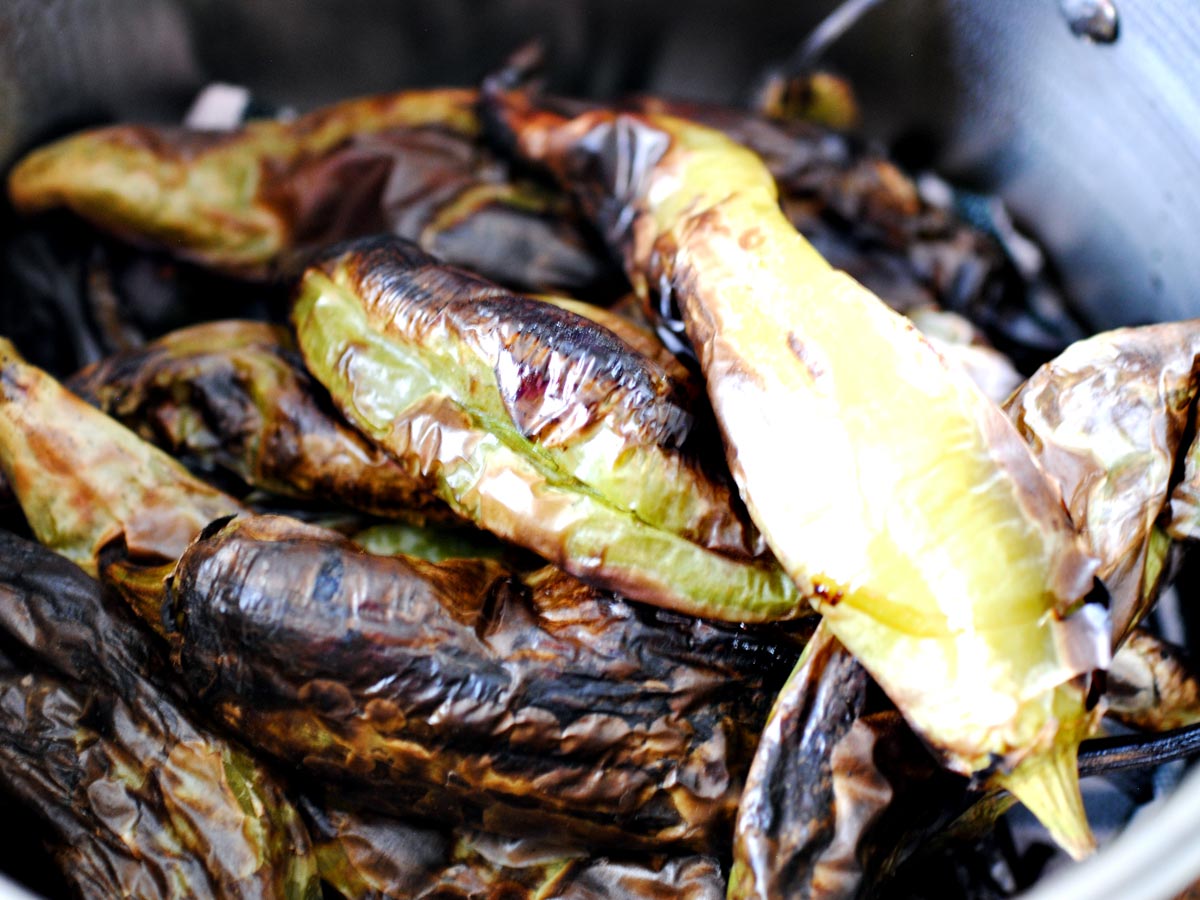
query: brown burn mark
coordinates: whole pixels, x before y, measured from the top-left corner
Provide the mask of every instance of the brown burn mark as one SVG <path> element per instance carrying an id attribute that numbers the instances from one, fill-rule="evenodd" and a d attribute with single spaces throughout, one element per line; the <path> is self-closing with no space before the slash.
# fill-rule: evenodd
<path id="1" fill-rule="evenodd" d="M 589 319 L 547 303 L 511 293 L 464 270 L 444 265 L 412 244 L 390 236 L 361 240 L 339 247 L 326 258 L 323 268 L 330 278 L 348 277 L 351 290 L 363 299 L 371 314 L 408 340 L 419 344 L 429 330 L 445 326 L 493 367 L 506 408 L 523 435 L 533 438 L 556 431 L 559 441 L 606 416 L 619 430 L 646 435 L 670 447 L 681 444 L 691 427 L 691 417 L 684 408 L 684 392 L 657 363 L 636 352 L 612 332 Z"/>
<path id="2" fill-rule="evenodd" d="M 738 238 L 738 244 L 743 250 L 752 251 L 760 247 L 764 242 L 765 238 L 760 228 L 756 227 L 752 227 L 744 231 Z"/>
<path id="3" fill-rule="evenodd" d="M 818 356 L 810 350 L 801 338 L 793 331 L 789 330 L 786 337 L 788 348 L 796 359 L 805 369 L 813 383 L 818 385 L 827 377 L 827 372 Z"/>
<path id="4" fill-rule="evenodd" d="M 812 590 L 821 606 L 835 607 L 840 603 L 844 596 L 844 592 L 831 588 L 827 585 L 819 583 L 813 583 Z"/>
<path id="5" fill-rule="evenodd" d="M 394 460 L 346 423 L 323 388 L 305 370 L 285 330 L 255 322 L 227 321 L 202 324 L 178 331 L 138 349 L 115 355 L 79 373 L 69 383 L 71 389 L 154 444 L 205 469 L 222 468 L 251 486 L 294 498 L 321 500 L 387 517 L 413 509 L 436 519 L 453 518 L 429 490 L 426 480 Z"/>

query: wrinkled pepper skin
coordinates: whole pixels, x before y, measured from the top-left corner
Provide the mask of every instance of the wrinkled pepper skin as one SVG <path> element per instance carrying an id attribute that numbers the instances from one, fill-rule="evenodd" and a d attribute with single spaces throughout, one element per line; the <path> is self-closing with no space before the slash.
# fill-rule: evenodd
<path id="1" fill-rule="evenodd" d="M 1111 594 L 1112 645 L 1115 650 L 1157 599 L 1171 542 L 1163 527 L 1186 539 L 1188 468 L 1180 485 L 1174 485 L 1174 474 L 1190 450 L 1185 442 L 1200 386 L 1200 319 L 1113 330 L 1079 341 L 1034 373 L 1006 405 L 1008 414 L 1060 490 L 1075 525 L 1101 563 L 1097 573 Z"/>
<path id="2" fill-rule="evenodd" d="M 0 782 L 50 823 L 61 843 L 56 856 L 65 876 L 83 897 L 252 897 L 317 900 L 321 895 L 303 826 L 277 789 L 265 791 L 251 780 L 262 773 L 251 759 L 174 721 L 163 721 L 153 699 L 131 704 L 96 687 L 69 683 L 47 675 L 18 672 L 0 676 Z"/>
<path id="3" fill-rule="evenodd" d="M 254 121 L 226 134 L 124 124 L 82 133 L 38 149 L 15 166 L 8 183 L 14 207 L 28 213 L 64 206 L 105 229 L 138 243 L 238 275 L 256 277 L 289 272 L 307 255 L 339 240 L 391 230 L 444 258 L 523 289 L 597 290 L 613 280 L 614 270 L 574 222 L 569 202 L 562 194 L 511 174 L 477 139 L 474 90 L 446 89 L 402 93 L 342 102 L 290 122 Z"/>
<path id="4" fill-rule="evenodd" d="M 1145 630 L 1136 628 L 1131 631 L 1122 647 L 1115 653 L 1108 673 L 1106 697 L 1108 715 L 1125 725 L 1142 730 L 1160 732 L 1200 723 L 1200 680 L 1194 663 L 1184 649 L 1161 640 Z"/>
<path id="5" fill-rule="evenodd" d="M 394 460 L 341 419 L 324 390 L 307 373 L 288 332 L 282 327 L 252 321 L 219 321 L 181 329 L 140 348 L 117 354 L 80 372 L 66 383 L 70 389 L 150 442 L 202 470 L 224 469 L 254 488 L 292 498 L 343 506 L 383 517 L 453 518 L 443 504 L 434 497 L 429 480 Z"/>
<path id="6" fill-rule="evenodd" d="M 634 859 L 594 857 L 581 849 L 521 838 L 500 838 L 469 830 L 443 831 L 381 816 L 307 802 L 304 807 L 316 845 L 323 880 L 345 897 L 375 900 L 534 900 L 551 897 L 561 900 L 603 900 L 610 897 L 631 900 L 723 900 L 725 893 L 724 879 L 718 861 L 707 856 L 657 857 Z"/>
<path id="7" fill-rule="evenodd" d="M 549 168 L 578 198 L 623 258 L 635 289 L 671 295 L 696 350 L 741 494 L 771 548 L 841 642 L 855 655 L 947 765 L 964 774 L 986 773 L 1021 797 L 1076 857 L 1093 848 L 1077 785 L 1076 749 L 1099 715 L 1087 709 L 1083 676 L 1107 663 L 1101 610 L 1071 615 L 1091 589 L 1096 565 L 1075 534 L 1060 499 L 1014 428 L 962 371 L 950 366 L 907 322 L 848 276 L 833 269 L 790 225 L 779 210 L 776 183 L 758 156 L 710 129 L 675 118 L 595 110 L 570 120 L 538 108 L 528 94 L 488 86 L 490 115 L 519 156 Z M 799 422 L 796 440 L 780 440 L 779 428 Z"/>
<path id="8" fill-rule="evenodd" d="M 5 646 L 20 648 L 0 678 L 0 783 L 51 824 L 63 873 L 84 897 L 265 897 L 295 900 L 320 897 L 315 858 L 305 827 L 272 776 L 244 752 L 196 724 L 173 696 L 155 686 L 170 680 L 149 639 L 114 598 L 104 595 L 99 584 L 54 552 L 6 533 L 0 533 L 0 632 Z"/>
<path id="9" fill-rule="evenodd" d="M 870 896 L 906 855 L 968 804 L 967 781 L 941 769 L 895 710 L 873 708 L 867 673 L 824 627 L 819 627 L 777 700 L 760 741 L 739 806 L 728 898 L 732 900 L 773 900 L 780 897 L 847 898 Z"/>
<path id="10" fill-rule="evenodd" d="M 280 517 L 238 518 L 198 540 L 182 557 L 170 581 L 164 617 L 178 636 L 179 674 L 207 709 L 252 745 L 340 785 L 339 795 L 393 814 L 469 823 L 495 833 L 583 837 L 598 846 L 653 847 L 669 844 L 706 848 L 727 836 L 746 768 L 773 689 L 795 657 L 795 645 L 786 639 L 631 605 L 548 567 L 519 579 L 488 560 L 449 560 L 438 565 L 403 557 L 373 557 L 336 534 Z"/>
<path id="11" fill-rule="evenodd" d="M 1012 314 L 1012 300 L 1022 297 L 1024 286 L 996 238 L 960 218 L 950 206 L 936 205 L 924 197 L 914 181 L 885 156 L 810 122 L 783 122 L 727 106 L 638 95 L 618 102 L 624 111 L 686 119 L 716 129 L 757 154 L 775 180 L 784 214 L 831 264 L 854 277 L 899 312 L 941 307 L 965 314 L 1019 353 L 1036 349 L 1025 345 L 1005 317 Z M 549 96 L 540 99 L 548 109 L 572 117 L 595 105 Z"/>
<path id="12" fill-rule="evenodd" d="M 10 342 L 0 337 L 0 469 L 37 539 L 95 576 L 102 547 L 121 538 L 130 554 L 142 560 L 176 560 L 196 535 L 212 520 L 244 511 L 239 502 L 190 475 L 182 465 L 68 391 L 45 372 L 25 362 Z"/>
<path id="13" fill-rule="evenodd" d="M 801 606 L 795 587 L 770 557 L 759 557 L 761 538 L 741 513 L 730 486 L 679 449 L 692 423 L 678 388 L 660 367 L 593 322 L 546 302 L 515 296 L 468 273 L 440 265 L 417 248 L 392 238 L 357 241 L 307 272 L 298 289 L 293 318 L 304 361 L 346 418 L 404 463 L 434 478 L 437 492 L 457 513 L 499 536 L 536 552 L 578 577 L 631 598 L 703 616 L 744 621 L 796 616 Z"/>
<path id="14" fill-rule="evenodd" d="M 796 669 L 781 692 L 765 728 L 739 806 L 729 893 L 730 900 L 768 900 L 775 897 L 855 896 L 859 873 L 853 847 L 833 846 L 837 829 L 848 812 L 835 794 L 835 750 L 864 711 L 868 676 L 863 668 L 823 627 L 819 627 Z M 882 799 L 887 788 L 874 784 L 876 799 Z"/>

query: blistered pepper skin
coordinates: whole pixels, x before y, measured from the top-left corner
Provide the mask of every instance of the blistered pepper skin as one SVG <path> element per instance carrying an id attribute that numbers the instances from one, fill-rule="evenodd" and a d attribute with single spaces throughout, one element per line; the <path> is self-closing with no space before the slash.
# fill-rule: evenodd
<path id="1" fill-rule="evenodd" d="M 437 565 L 410 558 L 370 556 L 336 534 L 278 517 L 240 518 L 196 542 L 182 557 L 171 580 L 164 617 L 176 635 L 181 676 L 209 710 L 252 745 L 340 785 L 341 796 L 388 812 L 464 822 L 508 835 L 573 835 L 608 846 L 714 845 L 726 834 L 771 689 L 796 655 L 789 642 L 637 606 L 594 589 L 550 567 L 518 580 L 492 560 L 449 560 Z"/>
<path id="2" fill-rule="evenodd" d="M 561 841 L 498 837 L 464 829 L 439 829 L 345 808 L 328 799 L 319 806 L 310 800 L 305 806 L 317 849 L 323 879 L 346 897 L 380 900 L 536 900 L 551 897 L 561 900 L 595 900 L 602 897 L 619 897 L 631 900 L 723 900 L 725 883 L 718 860 L 705 856 L 640 856 L 632 858 L 597 856 L 580 847 Z"/>
<path id="3" fill-rule="evenodd" d="M 341 506 L 384 517 L 454 519 L 432 492 L 429 480 L 398 463 L 345 422 L 304 367 L 287 329 L 261 322 L 229 320 L 202 324 L 173 332 L 145 346 L 109 357 L 72 377 L 66 386 L 151 443 L 205 470 L 224 469 L 252 487 L 291 498 Z"/>
<path id="4" fill-rule="evenodd" d="M 699 358 L 739 490 L 772 549 L 839 638 L 950 766 L 964 773 L 991 772 L 1037 812 L 1072 853 L 1082 855 L 1093 847 L 1078 791 L 1074 755 L 1097 716 L 1086 709 L 1081 676 L 1106 663 L 1100 614 L 1069 615 L 1091 589 L 1096 565 L 1077 539 L 1059 497 L 1004 414 L 896 314 L 849 277 L 832 269 L 780 213 L 776 183 L 758 157 L 717 132 L 676 118 L 598 110 L 569 119 L 538 108 L 528 93 L 489 88 L 491 119 L 518 155 L 549 168 L 577 195 L 619 253 L 637 290 L 671 294 Z M 778 433 L 787 422 L 798 424 L 789 440 Z"/>
<path id="5" fill-rule="evenodd" d="M 140 242 L 167 246 L 183 257 L 234 270 L 255 269 L 279 255 L 291 241 L 291 216 L 297 212 L 271 193 L 272 176 L 332 150 L 354 135 L 374 134 L 395 128 L 436 125 L 457 133 L 474 134 L 478 126 L 472 110 L 476 95 L 470 89 L 403 93 L 355 100 L 308 115 L 292 123 L 268 121 L 252 123 L 232 134 L 122 125 L 76 135 L 39 149 L 19 162 L 9 176 L 8 192 L 15 208 L 30 213 L 65 205 L 94 223 Z"/>
<path id="6" fill-rule="evenodd" d="M 463 517 L 550 560 L 578 577 L 629 597 L 703 616 L 739 621 L 794 617 L 803 609 L 794 586 L 772 558 L 762 555 L 761 537 L 743 515 L 729 484 L 679 449 L 692 423 L 682 392 L 663 367 L 633 350 L 610 331 L 553 304 L 516 296 L 460 270 L 441 266 L 420 250 L 393 238 L 356 242 L 307 272 L 298 289 L 293 319 L 306 364 L 347 418 L 399 460 L 434 479 L 437 494 Z"/>
<path id="7" fill-rule="evenodd" d="M 472 89 L 403 92 L 345 101 L 287 122 L 256 120 L 222 133 L 139 125 L 120 125 L 83 132 L 38 149 L 14 166 L 7 185 L 14 207 L 27 214 L 64 206 L 98 226 L 133 242 L 244 278 L 291 277 L 312 253 L 351 237 L 391 231 L 448 260 L 520 288 L 607 292 L 620 276 L 581 229 L 567 197 L 550 187 L 516 176 L 479 141 Z"/>
<path id="8" fill-rule="evenodd" d="M 58 860 L 66 878 L 84 897 L 247 897 L 312 900 L 320 896 L 315 857 L 304 825 L 273 776 L 241 749 L 201 725 L 170 688 L 178 685 L 154 643 L 116 599 L 79 568 L 46 548 L 0 531 L 0 631 L 6 648 L 20 648 L 0 670 L 0 782 L 49 823 Z"/>

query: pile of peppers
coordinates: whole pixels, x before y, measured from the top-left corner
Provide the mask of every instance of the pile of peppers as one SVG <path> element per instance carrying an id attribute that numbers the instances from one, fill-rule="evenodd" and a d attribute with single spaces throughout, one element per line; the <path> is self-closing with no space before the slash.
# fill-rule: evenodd
<path id="1" fill-rule="evenodd" d="M 290 121 L 256 120 L 222 133 L 126 124 L 78 133 L 33 151 L 9 173 L 8 197 L 25 222 L 5 253 L 71 234 L 89 273 L 80 292 L 0 344 L 0 786 L 44 823 L 47 849 L 67 889 L 84 897 L 747 898 L 897 896 L 946 847 L 984 847 L 1013 803 L 1023 803 L 1073 858 L 1094 850 L 1078 776 L 1137 758 L 1093 741 L 1114 728 L 1152 735 L 1200 723 L 1200 683 L 1183 654 L 1154 634 L 1152 608 L 1200 531 L 1200 321 L 1121 329 L 1059 347 L 1025 346 L 1009 360 L 1022 287 L 1000 241 L 931 199 L 882 154 L 777 104 L 756 113 L 635 96 L 607 106 L 545 94 L 515 65 L 471 89 L 415 91 L 345 102 Z M 56 331 L 71 332 L 73 353 L 45 352 Z"/>

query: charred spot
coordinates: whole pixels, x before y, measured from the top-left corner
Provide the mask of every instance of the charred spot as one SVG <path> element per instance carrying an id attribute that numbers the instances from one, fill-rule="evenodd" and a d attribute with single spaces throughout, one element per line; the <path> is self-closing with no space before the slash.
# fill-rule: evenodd
<path id="1" fill-rule="evenodd" d="M 836 590 L 831 590 L 828 586 L 815 582 L 812 589 L 822 605 L 827 605 L 831 607 L 835 607 L 843 599 L 844 593 Z"/>
<path id="2" fill-rule="evenodd" d="M 344 571 L 344 567 L 341 557 L 335 554 L 328 554 L 313 578 L 313 600 L 319 603 L 326 604 L 332 602 L 338 595 L 341 589 Z"/>
<path id="3" fill-rule="evenodd" d="M 827 373 L 816 355 L 809 350 L 801 338 L 793 331 L 788 331 L 787 338 L 788 348 L 805 369 L 813 382 L 818 383 L 825 377 Z"/>
<path id="4" fill-rule="evenodd" d="M 757 227 L 753 227 L 744 231 L 738 238 L 738 243 L 741 248 L 748 251 L 753 251 L 762 245 L 765 239 L 761 230 Z"/>
<path id="5" fill-rule="evenodd" d="M 589 319 L 550 304 L 511 293 L 471 273 L 441 264 L 406 241 L 387 235 L 343 245 L 343 257 L 326 262 L 326 272 L 335 272 L 342 264 L 368 303 L 386 316 L 390 328 L 405 332 L 408 340 L 419 341 L 424 330 L 442 324 L 494 366 L 503 400 L 515 424 L 527 437 L 539 434 L 582 406 L 590 420 L 613 408 L 622 410 L 621 420 L 650 431 L 667 445 L 678 445 L 692 425 L 679 390 L 659 364 L 639 354 L 612 332 Z"/>

